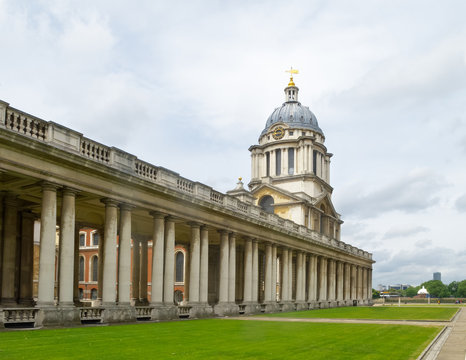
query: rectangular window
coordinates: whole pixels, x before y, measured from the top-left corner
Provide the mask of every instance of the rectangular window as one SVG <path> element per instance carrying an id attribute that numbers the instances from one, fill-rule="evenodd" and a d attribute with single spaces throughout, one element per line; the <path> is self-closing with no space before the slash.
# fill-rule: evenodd
<path id="1" fill-rule="evenodd" d="M 317 151 L 315 150 L 313 150 L 313 171 L 314 175 L 317 175 Z"/>
<path id="2" fill-rule="evenodd" d="M 293 175 L 294 173 L 294 156 L 295 158 L 294 148 L 289 148 L 288 151 L 288 173 L 289 175 Z"/>
<path id="3" fill-rule="evenodd" d="M 266 176 L 270 176 L 270 153 L 268 152 L 266 152 Z"/>
<path id="4" fill-rule="evenodd" d="M 281 150 L 279 149 L 277 150 L 276 151 L 276 174 L 277 176 L 281 175 Z"/>
<path id="5" fill-rule="evenodd" d="M 98 246 L 99 244 L 99 233 L 96 232 L 92 234 L 92 245 L 94 246 Z"/>
<path id="6" fill-rule="evenodd" d="M 85 245 L 86 234 L 84 233 L 80 233 L 79 236 L 79 245 L 80 247 L 84 247 Z"/>

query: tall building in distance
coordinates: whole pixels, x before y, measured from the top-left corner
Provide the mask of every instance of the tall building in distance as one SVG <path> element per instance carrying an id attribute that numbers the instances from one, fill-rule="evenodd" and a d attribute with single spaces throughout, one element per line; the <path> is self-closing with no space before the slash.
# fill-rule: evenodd
<path id="1" fill-rule="evenodd" d="M 437 280 L 441 281 L 441 273 L 439 272 L 434 272 L 433 275 L 433 280 Z"/>

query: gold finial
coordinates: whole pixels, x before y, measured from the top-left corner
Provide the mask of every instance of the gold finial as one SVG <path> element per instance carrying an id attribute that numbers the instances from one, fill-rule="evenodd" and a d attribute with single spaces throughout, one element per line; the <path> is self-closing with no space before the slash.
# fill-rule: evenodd
<path id="1" fill-rule="evenodd" d="M 242 177 L 240 177 L 237 179 L 241 182 L 242 181 Z"/>
<path id="2" fill-rule="evenodd" d="M 290 70 L 288 70 L 284 71 L 290 73 L 290 81 L 288 85 L 289 86 L 295 86 L 295 84 L 293 80 L 293 74 L 297 74 L 300 72 L 296 69 L 292 69 L 294 68 L 290 67 Z"/>

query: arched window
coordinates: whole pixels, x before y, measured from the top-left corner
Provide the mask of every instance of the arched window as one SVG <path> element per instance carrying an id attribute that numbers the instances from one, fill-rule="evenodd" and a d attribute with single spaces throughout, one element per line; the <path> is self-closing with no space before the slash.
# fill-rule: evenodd
<path id="1" fill-rule="evenodd" d="M 85 262 L 84 257 L 80 256 L 79 259 L 79 281 L 84 281 L 84 270 Z"/>
<path id="2" fill-rule="evenodd" d="M 92 257 L 91 262 L 91 281 L 98 281 L 98 256 L 96 255 Z"/>
<path id="3" fill-rule="evenodd" d="M 97 289 L 93 288 L 91 291 L 91 298 L 92 300 L 96 300 L 97 298 Z"/>
<path id="4" fill-rule="evenodd" d="M 79 236 L 79 246 L 82 247 L 86 246 L 86 233 L 80 233 Z"/>
<path id="5" fill-rule="evenodd" d="M 175 263 L 176 261 L 176 273 L 175 282 L 178 283 L 183 283 L 184 281 L 184 253 L 181 251 L 177 251 L 175 257 L 176 255 Z"/>
<path id="6" fill-rule="evenodd" d="M 274 206 L 274 201 L 273 197 L 269 195 L 266 195 L 262 197 L 259 202 L 259 205 L 262 209 L 263 210 L 268 213 L 274 213 L 274 209 L 273 204 Z"/>

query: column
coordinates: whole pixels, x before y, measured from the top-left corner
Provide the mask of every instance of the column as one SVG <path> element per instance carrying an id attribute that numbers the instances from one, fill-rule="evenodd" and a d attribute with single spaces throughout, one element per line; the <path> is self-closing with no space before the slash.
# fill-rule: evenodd
<path id="1" fill-rule="evenodd" d="M 314 301 L 317 300 L 317 259 L 316 255 L 310 254 L 309 257 L 308 279 L 308 302 Z"/>
<path id="2" fill-rule="evenodd" d="M 139 302 L 140 286 L 140 273 L 141 268 L 140 261 L 141 258 L 140 253 L 140 240 L 134 237 L 133 242 L 133 248 L 132 271 L 132 298 L 135 304 Z"/>
<path id="3" fill-rule="evenodd" d="M 273 287 L 272 284 L 272 246 L 268 241 L 265 245 L 265 274 L 264 295 L 264 300 L 266 303 L 272 301 L 272 293 L 271 288 Z"/>
<path id="4" fill-rule="evenodd" d="M 191 243 L 190 252 L 189 291 L 189 303 L 195 303 L 199 302 L 199 288 L 200 282 L 199 278 L 200 274 L 200 242 L 201 240 L 200 225 L 196 223 L 190 223 L 191 229 Z"/>
<path id="5" fill-rule="evenodd" d="M 296 301 L 299 302 L 304 301 L 302 285 L 302 277 L 303 273 L 302 269 L 303 265 L 303 256 L 302 252 L 298 252 L 296 258 Z"/>
<path id="6" fill-rule="evenodd" d="M 258 245 L 258 241 L 255 239 L 253 239 L 252 246 L 252 300 L 254 303 L 258 303 L 258 290 L 259 282 L 258 284 L 259 279 L 258 254 L 259 256 Z"/>
<path id="7" fill-rule="evenodd" d="M 59 304 L 62 306 L 73 306 L 73 283 L 74 267 L 75 219 L 75 199 L 76 191 L 71 189 L 65 188 L 63 192 L 61 215 L 60 236 L 60 243 L 59 247 L 60 253 L 59 268 Z"/>
<path id="8" fill-rule="evenodd" d="M 289 249 L 285 248 L 282 251 L 282 260 L 281 264 L 282 270 L 282 285 L 281 283 L 282 292 L 281 301 L 285 302 L 290 300 L 289 295 L 289 275 L 288 277 L 289 269 L 288 263 L 289 259 L 289 255 L 288 250 Z"/>
<path id="9" fill-rule="evenodd" d="M 350 288 L 351 296 L 351 300 L 356 300 L 357 298 L 357 273 L 356 266 L 354 265 L 350 265 L 351 271 L 351 284 Z"/>
<path id="10" fill-rule="evenodd" d="M 42 190 L 41 224 L 40 235 L 40 251 L 39 272 L 38 295 L 38 300 L 37 305 L 42 306 L 50 306 L 54 305 L 55 264 L 55 249 L 56 227 L 56 195 L 57 185 L 49 183 L 42 183 Z M 6 268 L 4 267 L 2 272 L 7 273 Z M 5 225 L 9 222 L 5 221 Z M 6 294 L 3 291 L 3 296 Z"/>
<path id="11" fill-rule="evenodd" d="M 174 305 L 174 276 L 175 268 L 174 259 L 175 237 L 175 222 L 173 217 L 167 217 L 165 221 L 165 250 L 164 283 L 164 287 L 163 298 L 165 305 Z"/>
<path id="12" fill-rule="evenodd" d="M 147 239 L 142 239 L 140 243 L 141 243 L 141 255 L 140 262 L 141 266 L 140 271 L 140 277 L 139 298 L 142 304 L 147 304 L 147 298 L 148 276 L 148 243 Z"/>
<path id="13" fill-rule="evenodd" d="M 152 255 L 151 299 L 151 305 L 157 305 L 163 303 L 163 291 L 164 269 L 164 251 L 165 215 L 158 212 L 151 212 L 153 219 L 153 225 L 152 240 L 153 240 Z"/>
<path id="14" fill-rule="evenodd" d="M 328 300 L 335 300 L 335 293 L 336 287 L 335 274 L 336 276 L 335 269 L 335 260 L 331 259 L 328 259 L 328 272 L 329 270 L 328 277 Z"/>
<path id="15" fill-rule="evenodd" d="M 362 272 L 363 279 L 362 284 L 363 292 L 362 299 L 365 300 L 367 299 L 367 277 L 367 268 L 363 268 L 363 274 Z"/>
<path id="16" fill-rule="evenodd" d="M 274 150 L 273 150 L 269 152 L 270 162 L 270 176 L 276 176 L 276 155 Z"/>
<path id="17" fill-rule="evenodd" d="M 21 247 L 20 270 L 20 279 L 19 300 L 20 304 L 33 305 L 33 252 L 34 230 L 34 224 L 35 218 L 32 213 L 24 211 L 21 216 L 22 220 L 21 227 Z"/>
<path id="18" fill-rule="evenodd" d="M 336 273 L 337 281 L 337 295 L 336 297 L 337 301 L 342 301 L 344 298 L 343 292 L 344 284 L 344 278 L 343 263 L 340 261 L 338 261 L 337 264 L 337 275 Z"/>
<path id="19" fill-rule="evenodd" d="M 277 299 L 277 248 L 276 244 L 272 244 L 272 272 L 271 293 L 271 301 L 276 303 Z"/>
<path id="20" fill-rule="evenodd" d="M 117 256 L 116 248 L 117 234 L 117 211 L 118 203 L 111 199 L 104 199 L 103 201 L 105 205 L 105 216 L 104 239 L 104 253 L 102 277 L 102 304 L 114 305 L 116 301 L 116 282 L 117 268 L 116 264 Z"/>
<path id="21" fill-rule="evenodd" d="M 208 301 L 208 271 L 209 251 L 209 247 L 208 230 L 206 226 L 202 226 L 200 229 L 200 240 L 201 244 L 200 255 L 200 273 L 199 296 L 199 302 L 206 304 Z"/>
<path id="22" fill-rule="evenodd" d="M 131 281 L 130 277 L 131 269 L 131 217 L 131 211 L 133 207 L 127 204 L 120 204 L 120 221 L 119 244 L 119 253 L 118 286 L 118 305 L 130 305 L 130 287 Z"/>
<path id="23" fill-rule="evenodd" d="M 236 235 L 233 233 L 229 233 L 229 266 L 228 277 L 229 281 L 228 290 L 228 302 L 235 303 L 236 287 Z"/>
<path id="24" fill-rule="evenodd" d="M 367 294 L 369 302 L 371 299 L 372 301 L 372 270 L 370 267 L 368 270 L 368 294 Z"/>
<path id="25" fill-rule="evenodd" d="M 293 255 L 293 251 L 290 249 L 288 252 L 288 297 L 291 302 L 293 299 L 293 270 L 292 272 L 293 266 L 293 261 L 292 263 Z"/>
<path id="26" fill-rule="evenodd" d="M 224 230 L 219 230 L 220 236 L 220 272 L 219 295 L 219 303 L 224 303 L 228 302 L 229 296 L 228 298 L 229 282 L 229 249 L 228 232 Z"/>
<path id="27" fill-rule="evenodd" d="M 4 220 L 3 224 L 4 228 L 3 237 L 3 264 L 1 278 L 2 289 L 1 293 L 2 299 L 2 303 L 10 304 L 12 305 L 16 303 L 15 294 L 16 272 L 16 250 L 17 242 L 16 244 L 17 228 L 17 200 L 15 195 L 7 194 L 4 200 L 4 204 L 5 208 L 4 213 Z"/>
<path id="28" fill-rule="evenodd" d="M 75 248 L 74 257 L 74 264 L 73 287 L 73 301 L 75 305 L 79 305 L 80 304 L 79 293 L 79 230 L 83 227 L 79 224 L 75 222 L 74 237 L 74 244 Z"/>
<path id="29" fill-rule="evenodd" d="M 344 291 L 343 289 L 344 295 L 344 300 L 349 300 L 351 297 L 351 292 L 350 288 L 351 282 L 350 265 L 348 263 L 344 263 Z"/>
<path id="30" fill-rule="evenodd" d="M 319 281 L 318 286 L 319 300 L 327 300 L 327 259 L 323 257 L 319 257 Z"/>
<path id="31" fill-rule="evenodd" d="M 357 268 L 357 298 L 358 300 L 362 300 L 362 285 L 363 279 L 362 272 L 362 268 L 363 267 L 359 266 Z"/>
<path id="32" fill-rule="evenodd" d="M 246 237 L 244 247 L 244 289 L 243 302 L 252 302 L 252 239 Z"/>

